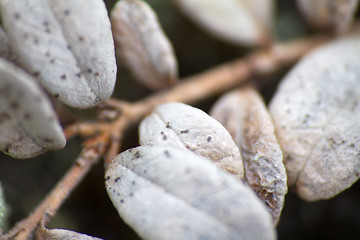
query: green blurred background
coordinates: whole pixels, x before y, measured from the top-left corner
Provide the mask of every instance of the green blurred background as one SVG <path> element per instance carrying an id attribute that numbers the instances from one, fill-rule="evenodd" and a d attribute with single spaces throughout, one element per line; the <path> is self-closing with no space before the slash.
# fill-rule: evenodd
<path id="1" fill-rule="evenodd" d="M 306 203 L 291 193 L 287 194 L 284 208 L 280 222 L 277 228 L 279 239 L 347 239 L 360 234 L 360 198 L 359 183 L 356 184 L 333 199 L 311 203 Z M 11 209 L 9 221 L 10 226 L 28 215 L 31 210 L 40 202 L 69 168 L 80 152 L 81 148 L 79 138 L 68 142 L 64 150 L 50 152 L 37 158 L 29 160 L 17 160 L 0 153 L 0 180 L 4 188 L 6 199 Z M 64 228 L 73 230 L 106 239 L 139 239 L 134 232 L 123 223 L 106 194 L 103 180 L 104 170 L 101 162 L 96 166 L 74 192 L 61 208 L 48 227 L 53 228 Z M 231 46 L 215 39 L 194 25 L 177 10 L 170 0 L 149 0 L 148 2 L 157 13 L 164 29 L 174 46 L 178 60 L 180 76 L 184 77 L 198 73 L 232 59 L 241 57 L 254 50 Z M 312 33 L 300 17 L 295 5 L 294 1 L 280 0 L 277 4 L 276 14 L 275 33 L 278 40 L 289 40 Z M 113 96 L 120 99 L 135 101 L 151 94 L 151 92 L 135 82 L 119 62 L 117 84 Z M 266 101 L 270 99 L 276 88 L 277 84 L 286 72 L 284 71 L 269 77 L 271 81 L 261 90 Z M 137 128 L 129 129 L 124 139 L 123 150 L 137 145 Z M 92 118 L 94 111 L 81 110 L 69 109 L 80 118 Z M 195 105 L 207 111 L 218 97 L 214 97 Z M 114 5 L 115 1 L 106 0 L 109 11 Z"/>

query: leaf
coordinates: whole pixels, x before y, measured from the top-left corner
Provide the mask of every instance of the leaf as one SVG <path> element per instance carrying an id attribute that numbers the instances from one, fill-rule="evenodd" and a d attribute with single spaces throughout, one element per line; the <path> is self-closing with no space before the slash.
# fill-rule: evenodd
<path id="1" fill-rule="evenodd" d="M 0 59 L 0 74 L 1 78 L 0 83 L 0 150 L 9 155 L 16 158 L 28 158 L 36 156 L 48 150 L 64 148 L 66 141 L 60 125 L 48 99 L 36 83 L 35 79 L 19 68 L 3 59 Z"/>
<path id="2" fill-rule="evenodd" d="M 158 106 L 153 113 L 142 121 L 139 127 L 139 140 L 141 145 L 166 145 L 173 146 L 184 149 L 188 149 L 200 155 L 207 157 L 216 163 L 216 165 L 232 174 L 236 175 L 241 179 L 244 174 L 243 164 L 239 150 L 228 132 L 221 124 L 201 110 L 182 103 L 167 103 Z"/>
<path id="3" fill-rule="evenodd" d="M 82 108 L 91 107 L 99 102 L 109 98 L 113 90 L 116 78 L 116 65 L 114 53 L 114 48 L 110 24 L 104 3 L 100 0 L 79 0 L 75 2 L 70 0 L 39 0 L 35 1 L 25 0 L 0 0 L 0 7 L 3 26 L 9 38 L 12 49 L 22 67 L 35 76 L 46 89 L 54 96 L 70 106 Z"/>
<path id="4" fill-rule="evenodd" d="M 251 190 L 241 182 L 219 169 L 208 160 L 189 151 L 165 146 L 141 146 L 121 153 L 112 162 L 107 170 L 105 179 L 107 192 L 122 218 L 144 239 L 215 239 L 275 239 L 275 231 L 272 225 L 271 218 L 265 207 Z"/>
<path id="5" fill-rule="evenodd" d="M 223 1 L 213 0 L 175 0 L 175 2 L 183 13 L 214 36 L 225 41 L 233 44 L 242 46 L 244 45 L 248 46 L 265 45 L 271 41 L 270 31 L 273 15 L 274 4 L 272 0 L 263 1 L 237 0 L 227 0 Z"/>
<path id="6" fill-rule="evenodd" d="M 2 229 L 6 229 L 8 222 L 7 224 L 8 218 L 8 214 L 9 212 L 7 204 L 6 205 L 3 189 L 0 181 L 0 239 L 2 239 Z"/>
<path id="7" fill-rule="evenodd" d="M 283 162 L 282 152 L 275 136 L 275 130 L 270 116 L 261 98 L 254 88 L 246 88 L 230 92 L 226 94 L 216 102 L 211 111 L 211 115 L 221 123 L 222 123 L 229 132 L 239 148 L 243 159 L 245 172 L 245 178 L 250 187 L 254 190 L 266 205 L 268 209 L 271 213 L 275 224 L 278 223 L 284 203 L 284 198 L 287 191 L 287 182 L 286 171 Z"/>
<path id="8" fill-rule="evenodd" d="M 345 32 L 349 26 L 352 22 L 354 16 L 359 2 L 358 0 L 319 0 L 315 1 L 309 0 L 297 0 L 298 6 L 303 15 L 312 27 L 322 29 L 332 29 L 339 33 Z"/>
<path id="9" fill-rule="evenodd" d="M 299 195 L 303 198 L 310 201 L 330 198 L 352 185 L 360 176 L 360 89 L 360 35 L 343 38 L 318 48 L 302 59 L 282 81 L 270 104 L 270 111 L 275 123 L 278 140 L 282 148 L 288 176 L 288 185 L 294 187 Z"/>
<path id="10" fill-rule="evenodd" d="M 178 77 L 177 62 L 172 45 L 164 33 L 161 27 L 155 12 L 150 7 L 146 2 L 139 0 L 121 0 L 116 4 L 111 13 L 111 19 L 113 34 L 118 55 L 131 72 L 137 81 L 154 90 L 167 87 L 176 83 Z"/>
<path id="11" fill-rule="evenodd" d="M 73 231 L 62 229 L 47 229 L 43 227 L 38 234 L 41 234 L 41 236 L 37 236 L 37 239 L 44 240 L 78 240 L 76 239 L 83 240 L 100 240 L 102 239 L 90 236 Z"/>

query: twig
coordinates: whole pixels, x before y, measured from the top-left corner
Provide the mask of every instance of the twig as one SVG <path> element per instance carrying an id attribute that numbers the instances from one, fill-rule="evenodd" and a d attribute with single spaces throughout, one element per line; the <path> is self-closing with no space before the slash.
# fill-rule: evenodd
<path id="1" fill-rule="evenodd" d="M 94 164 L 96 164 L 102 156 L 105 156 L 105 165 L 108 165 L 113 157 L 119 152 L 124 130 L 137 123 L 148 114 L 152 111 L 155 106 L 162 103 L 175 101 L 187 103 L 193 103 L 224 92 L 239 85 L 247 83 L 254 76 L 271 74 L 292 64 L 312 48 L 329 39 L 329 37 L 323 36 L 318 36 L 295 41 L 287 43 L 279 43 L 266 50 L 260 51 L 245 58 L 221 65 L 203 73 L 184 79 L 177 85 L 168 91 L 160 92 L 140 101 L 130 104 L 113 99 L 104 104 L 103 107 L 114 108 L 118 110 L 118 115 L 111 121 L 105 121 L 106 117 L 101 116 L 100 111 L 99 122 L 89 123 L 76 123 L 66 129 L 65 133 L 68 138 L 73 136 L 92 137 L 84 143 L 84 148 L 80 156 L 71 168 L 39 206 L 31 213 L 29 217 L 21 221 L 5 235 L 5 239 L 26 239 L 33 234 L 45 214 L 50 218 L 52 217 L 74 188 L 78 185 Z"/>
<path id="2" fill-rule="evenodd" d="M 299 40 L 292 41 L 284 43 L 278 43 L 267 49 L 256 52 L 247 57 L 223 64 L 219 66 L 200 74 L 190 77 L 184 79 L 178 84 L 168 91 L 158 93 L 130 105 L 130 109 L 133 121 L 139 122 L 145 116 L 151 112 L 156 105 L 167 102 L 181 102 L 190 104 L 225 92 L 242 84 L 248 83 L 252 77 L 268 75 L 274 73 L 291 65 L 304 55 L 310 50 L 324 42 L 330 38 L 329 36 L 321 35 L 320 36 L 310 37 Z"/>
<path id="3" fill-rule="evenodd" d="M 104 153 L 108 140 L 108 136 L 103 135 L 103 136 L 97 138 L 97 143 L 94 144 L 90 142 L 86 143 L 85 147 L 78 158 L 70 169 L 38 207 L 31 213 L 29 217 L 19 222 L 5 235 L 5 239 L 13 239 L 22 240 L 29 239 L 37 228 L 42 218 L 45 214 L 50 217 L 54 216 L 61 205 L 68 197 L 73 189 L 80 183 L 83 178 L 89 171 L 99 160 Z"/>

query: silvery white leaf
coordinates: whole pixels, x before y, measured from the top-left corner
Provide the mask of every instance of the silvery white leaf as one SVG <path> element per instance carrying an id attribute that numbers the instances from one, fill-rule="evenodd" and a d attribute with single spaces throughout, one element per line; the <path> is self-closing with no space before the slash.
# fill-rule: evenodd
<path id="1" fill-rule="evenodd" d="M 228 174 L 222 171 L 205 158 L 188 151 L 176 148 L 164 146 L 141 146 L 121 153 L 115 158 L 107 170 L 105 179 L 107 192 L 120 215 L 142 238 L 158 240 L 165 239 L 254 239 L 275 239 L 276 234 L 269 213 L 250 188 Z"/>
<path id="2" fill-rule="evenodd" d="M 100 101 L 108 99 L 112 92 L 116 77 L 116 66 L 113 41 L 110 24 L 103 0 L 79 0 L 75 2 L 68 0 L 39 0 L 35 1 L 27 0 L 0 0 L 0 6 L 3 26 L 9 38 L 11 47 L 21 66 L 34 75 L 51 94 L 70 106 L 84 108 L 93 106 Z"/>
<path id="3" fill-rule="evenodd" d="M 79 233 L 74 231 L 63 229 L 47 229 L 43 227 L 38 234 L 41 234 L 41 239 L 48 240 L 94 240 L 102 240 L 99 238 L 93 237 L 88 235 Z"/>
<path id="4" fill-rule="evenodd" d="M 168 145 L 190 150 L 198 154 L 206 157 L 212 160 L 221 168 L 241 178 L 243 177 L 244 173 L 243 165 L 240 153 L 238 148 L 225 128 L 213 118 L 201 110 L 182 103 L 167 103 L 158 106 L 151 115 L 144 119 L 139 126 L 139 140 L 141 145 Z"/>
<path id="5" fill-rule="evenodd" d="M 1 229 L 3 229 L 7 227 L 8 213 L 9 213 L 7 204 L 6 204 L 4 195 L 1 183 L 0 181 L 0 239 L 2 238 L 2 234 Z"/>
<path id="6" fill-rule="evenodd" d="M 240 45 L 246 45 L 251 46 L 268 44 L 271 39 L 270 33 L 272 22 L 274 4 L 272 0 L 260 0 L 256 1 L 244 0 L 225 0 L 221 1 L 215 0 L 174 0 L 179 7 L 186 15 L 197 23 L 214 36 L 233 44 Z"/>
<path id="7" fill-rule="evenodd" d="M 358 0 L 319 0 L 315 1 L 309 0 L 297 0 L 298 6 L 305 18 L 309 23 L 313 27 L 323 29 L 325 28 L 332 29 L 338 32 L 344 32 L 352 22 L 355 13 L 359 2 Z"/>
<path id="8" fill-rule="evenodd" d="M 0 59 L 0 150 L 7 154 L 16 158 L 29 158 L 41 154 L 47 150 L 63 148 L 66 141 L 60 125 L 48 99 L 37 84 L 34 78 L 19 68 L 3 59 Z"/>
<path id="9" fill-rule="evenodd" d="M 135 78 L 139 82 L 152 89 L 158 89 L 170 86 L 176 82 L 178 77 L 177 66 L 177 61 L 172 46 L 162 29 L 155 13 L 145 1 L 139 0 L 122 0 L 117 3 L 111 13 L 111 19 L 113 34 L 118 55 L 129 69 Z"/>
<path id="10" fill-rule="evenodd" d="M 330 198 L 352 185 L 360 176 L 360 75 L 360 35 L 340 39 L 318 48 L 302 59 L 282 81 L 270 104 L 270 109 L 276 128 L 276 133 L 284 155 L 284 161 L 288 176 L 288 185 L 294 187 L 299 195 L 306 200 L 314 200 Z"/>
<path id="11" fill-rule="evenodd" d="M 245 170 L 245 178 L 250 187 L 254 190 L 266 205 L 272 215 L 275 224 L 278 223 L 284 203 L 285 194 L 287 193 L 287 180 L 286 171 L 283 162 L 283 155 L 275 135 L 275 129 L 271 118 L 261 98 L 255 89 L 249 87 L 230 92 L 226 94 L 216 102 L 211 111 L 211 115 L 221 123 L 222 123 L 229 132 L 239 148 L 242 156 Z"/>

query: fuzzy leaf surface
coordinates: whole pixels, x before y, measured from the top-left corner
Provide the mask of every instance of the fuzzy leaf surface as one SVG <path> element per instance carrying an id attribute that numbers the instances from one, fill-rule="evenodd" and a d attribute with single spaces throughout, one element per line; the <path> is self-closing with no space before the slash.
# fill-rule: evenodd
<path id="1" fill-rule="evenodd" d="M 48 229 L 43 227 L 42 229 L 38 231 L 37 239 L 46 240 L 101 240 L 100 238 L 94 237 L 84 234 L 69 230 L 63 229 Z"/>
<path id="2" fill-rule="evenodd" d="M 259 0 L 255 1 L 243 0 L 225 0 L 221 1 L 213 0 L 175 0 L 175 2 L 182 12 L 195 22 L 217 38 L 224 40 L 230 43 L 242 46 L 243 45 L 252 46 L 268 44 L 271 40 L 270 31 L 273 15 L 273 10 L 274 4 L 272 0 Z"/>
<path id="3" fill-rule="evenodd" d="M 48 150 L 64 148 L 66 140 L 61 127 L 57 119 L 56 113 L 53 110 L 50 102 L 45 94 L 39 86 L 34 78 L 14 65 L 3 59 L 0 59 L 0 150 L 9 155 L 16 158 L 27 158 L 34 157 Z"/>
<path id="4" fill-rule="evenodd" d="M 241 153 L 245 169 L 245 178 L 250 187 L 254 190 L 266 205 L 273 217 L 274 223 L 277 224 L 284 204 L 284 199 L 287 192 L 287 180 L 286 171 L 283 162 L 283 155 L 275 135 L 275 129 L 270 115 L 265 106 L 261 97 L 254 89 L 249 87 L 230 92 L 221 97 L 215 104 L 212 109 L 210 115 L 222 123 L 229 132 L 239 148 Z"/>
<path id="5" fill-rule="evenodd" d="M 288 176 L 288 185 L 295 188 L 298 194 L 303 198 L 310 201 L 330 198 L 349 187 L 360 177 L 360 60 L 360 35 L 341 38 L 318 48 L 310 53 L 301 60 L 282 81 L 270 104 L 270 111 L 276 127 L 276 134 L 283 151 L 285 164 Z"/>
<path id="6" fill-rule="evenodd" d="M 124 151 L 113 160 L 106 173 L 105 179 L 107 192 L 123 220 L 128 224 L 144 239 L 233 239 L 275 239 L 275 233 L 270 214 L 249 187 L 227 173 L 220 170 L 210 161 L 189 151 L 166 146 L 143 146 Z"/>
<path id="7" fill-rule="evenodd" d="M 112 93 L 116 78 L 116 66 L 114 48 L 110 24 L 104 2 L 100 0 L 80 0 L 75 2 L 68 0 L 39 0 L 35 1 L 25 0 L 0 0 L 0 7 L 3 26 L 9 38 L 11 48 L 21 66 L 36 77 L 45 89 L 54 96 L 70 106 L 81 108 L 91 107 L 104 100 L 108 99 Z"/>
<path id="8" fill-rule="evenodd" d="M 122 0 L 116 4 L 111 13 L 111 20 L 113 33 L 117 54 L 128 68 L 137 81 L 154 90 L 158 89 L 168 87 L 176 82 L 178 77 L 177 61 L 171 44 L 162 29 L 156 14 L 146 2 L 141 0 Z"/>
<path id="9" fill-rule="evenodd" d="M 241 179 L 244 174 L 242 159 L 238 148 L 228 132 L 220 123 L 201 110 L 182 103 L 173 102 L 160 105 L 153 111 L 153 113 L 142 121 L 139 127 L 139 139 L 141 145 L 167 145 L 189 150 L 206 157 L 214 162 L 221 168 L 232 174 L 236 175 Z"/>

